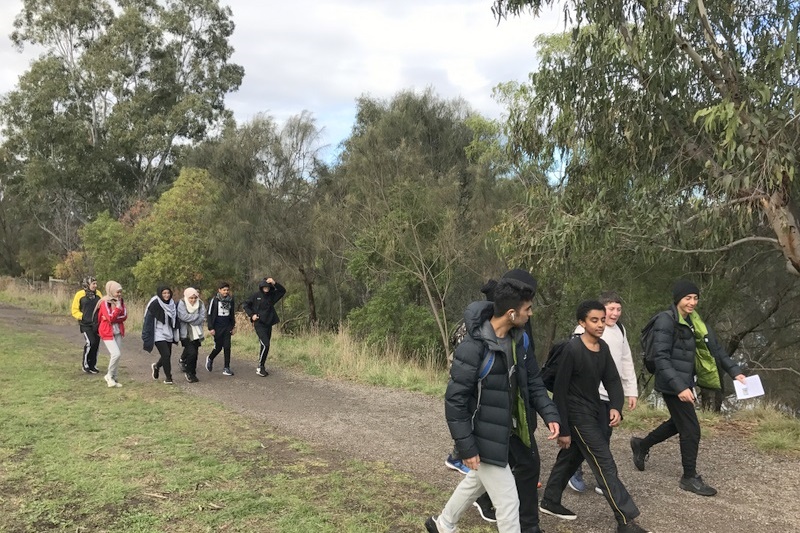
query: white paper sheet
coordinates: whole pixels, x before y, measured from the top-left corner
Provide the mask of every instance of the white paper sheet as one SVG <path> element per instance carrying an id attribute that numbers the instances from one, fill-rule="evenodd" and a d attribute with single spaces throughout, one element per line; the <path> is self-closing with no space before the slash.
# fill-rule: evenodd
<path id="1" fill-rule="evenodd" d="M 746 383 L 744 384 L 734 380 L 734 385 L 737 399 L 748 399 L 764 395 L 764 390 L 759 375 L 754 375 L 745 378 Z"/>

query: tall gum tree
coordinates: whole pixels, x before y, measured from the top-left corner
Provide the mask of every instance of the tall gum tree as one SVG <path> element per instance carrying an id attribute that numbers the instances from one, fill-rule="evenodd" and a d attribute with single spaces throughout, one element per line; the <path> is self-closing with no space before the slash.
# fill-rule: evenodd
<path id="1" fill-rule="evenodd" d="M 558 45 L 546 42 L 540 70 L 532 74 L 529 83 L 500 91 L 510 105 L 508 128 L 511 143 L 523 158 L 562 157 L 566 160 L 563 185 L 580 190 L 556 216 L 566 228 L 575 228 L 577 220 L 616 221 L 601 226 L 633 249 L 698 254 L 722 252 L 741 245 L 771 244 L 781 253 L 789 272 L 800 276 L 800 235 L 798 228 L 796 154 L 800 133 L 798 114 L 800 83 L 798 31 L 800 24 L 800 3 L 784 0 L 746 2 L 624 0 L 620 2 L 565 1 L 565 21 L 573 26 Z M 558 5 L 553 0 L 497 0 L 492 9 L 499 19 Z M 613 211 L 605 201 L 612 195 L 621 195 L 626 200 L 623 211 Z"/>

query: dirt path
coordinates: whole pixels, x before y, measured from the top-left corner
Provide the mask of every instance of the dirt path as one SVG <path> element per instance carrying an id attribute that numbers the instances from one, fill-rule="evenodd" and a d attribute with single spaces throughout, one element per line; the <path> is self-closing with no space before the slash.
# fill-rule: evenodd
<path id="1" fill-rule="evenodd" d="M 232 364 L 235 377 L 224 377 L 219 370 L 199 372 L 200 383 L 190 384 L 178 378 L 175 385 L 187 393 L 215 400 L 233 410 L 264 422 L 280 432 L 357 459 L 392 463 L 407 470 L 413 477 L 442 488 L 442 498 L 420 510 L 421 517 L 439 510 L 460 476 L 442 466 L 451 443 L 444 420 L 442 400 L 425 395 L 351 383 L 318 379 L 271 366 L 269 378 L 257 377 L 252 360 L 234 352 Z M 641 522 L 657 532 L 709 532 L 732 533 L 756 531 L 800 532 L 800 505 L 797 496 L 800 485 L 800 459 L 765 456 L 732 432 L 702 441 L 699 463 L 704 479 L 720 490 L 715 498 L 703 498 L 679 490 L 677 481 L 681 471 L 677 440 L 671 441 L 652 451 L 646 472 L 637 472 L 631 463 L 628 443 L 631 433 L 623 429 L 615 431 L 612 442 L 621 477 L 642 512 Z M 0 332 L 10 329 L 46 334 L 64 341 L 63 359 L 74 358 L 77 373 L 82 340 L 74 324 L 68 318 L 54 324 L 51 318 L 0 303 Z M 549 532 L 594 533 L 613 531 L 614 522 L 605 500 L 589 490 L 581 495 L 567 490 L 563 503 L 580 515 L 572 524 L 547 517 L 542 519 L 542 527 Z M 149 371 L 155 357 L 142 351 L 138 335 L 132 335 L 124 342 L 120 378 L 124 386 L 153 386 Z M 540 440 L 544 482 L 556 456 L 556 445 Z M 107 353 L 101 345 L 100 367 L 107 365 Z M 102 384 L 102 375 L 86 377 Z M 200 349 L 204 359 L 208 349 Z"/>

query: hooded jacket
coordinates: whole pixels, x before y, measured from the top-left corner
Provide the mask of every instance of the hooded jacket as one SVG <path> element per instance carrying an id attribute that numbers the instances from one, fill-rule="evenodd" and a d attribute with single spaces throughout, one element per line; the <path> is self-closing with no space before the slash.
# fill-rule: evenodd
<path id="1" fill-rule="evenodd" d="M 464 315 L 468 335 L 456 348 L 450 378 L 445 396 L 445 416 L 452 436 L 461 458 L 469 458 L 479 454 L 482 462 L 502 467 L 508 464 L 509 438 L 513 430 L 512 421 L 515 399 L 510 398 L 510 384 L 509 369 L 515 364 L 505 353 L 494 335 L 490 320 L 493 314 L 494 303 L 485 301 L 469 304 Z M 523 402 L 529 435 L 532 442 L 536 423 L 535 410 L 548 423 L 560 421 L 557 409 L 550 399 L 541 380 L 538 363 L 530 350 L 525 353 L 522 328 L 514 328 L 509 332 L 516 346 L 517 363 L 515 367 L 519 395 Z M 478 383 L 479 368 L 487 349 L 496 352 L 493 365 L 479 388 Z"/>
<path id="2" fill-rule="evenodd" d="M 179 339 L 177 319 L 177 307 L 171 297 L 168 302 L 163 302 L 161 295 L 164 290 L 171 290 L 166 286 L 158 286 L 156 295 L 151 298 L 147 305 L 142 327 L 142 333 L 143 349 L 148 352 L 152 352 L 155 342 L 162 342 L 177 343 Z M 173 317 L 167 316 L 161 304 L 166 305 L 172 309 L 173 313 Z"/>
<path id="3" fill-rule="evenodd" d="M 285 295 L 286 291 L 282 285 L 276 282 L 274 285 L 270 285 L 263 279 L 259 284 L 259 290 L 253 294 L 241 305 L 250 320 L 253 315 L 259 315 L 257 322 L 267 326 L 270 326 L 279 323 L 279 318 L 274 307 L 277 302 Z M 262 289 L 269 286 L 269 291 L 265 293 Z"/>
<path id="4" fill-rule="evenodd" d="M 80 289 L 74 296 L 71 306 L 71 314 L 79 323 L 79 325 L 85 328 L 92 328 L 92 319 L 94 311 L 97 305 L 98 299 L 102 297 L 102 293 L 98 290 L 92 293 L 86 289 Z"/>
<path id="5" fill-rule="evenodd" d="M 695 361 L 697 348 L 694 333 L 688 325 L 680 322 L 677 308 L 674 304 L 670 309 L 662 312 L 658 315 L 653 326 L 653 340 L 655 372 L 655 390 L 665 394 L 676 395 L 695 386 Z M 707 347 L 719 365 L 733 378 L 741 373 L 741 368 L 736 364 L 719 344 L 715 335 L 709 326 L 706 341 Z"/>

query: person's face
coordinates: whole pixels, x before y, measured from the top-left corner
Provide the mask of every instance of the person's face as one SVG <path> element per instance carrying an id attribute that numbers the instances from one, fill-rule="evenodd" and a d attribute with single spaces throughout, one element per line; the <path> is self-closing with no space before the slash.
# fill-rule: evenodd
<path id="1" fill-rule="evenodd" d="M 96 291 L 97 287 L 97 282 L 95 281 L 93 281 L 89 283 L 89 290 L 92 292 Z"/>
<path id="2" fill-rule="evenodd" d="M 197 302 L 198 298 L 198 296 L 196 295 L 192 295 L 188 297 L 188 299 L 189 303 L 194 304 Z"/>
<path id="3" fill-rule="evenodd" d="M 699 296 L 696 294 L 689 294 L 681 299 L 677 304 L 677 307 L 679 311 L 683 316 L 687 316 L 692 313 L 698 304 L 699 300 Z"/>
<path id="4" fill-rule="evenodd" d="M 528 301 L 523 303 L 519 309 L 513 310 L 510 313 L 509 317 L 512 323 L 516 327 L 523 327 L 529 320 L 532 315 L 532 302 Z"/>
<path id="5" fill-rule="evenodd" d="M 270 289 L 269 285 L 268 285 L 261 288 L 262 292 L 267 293 L 271 290 Z"/>
<path id="6" fill-rule="evenodd" d="M 622 312 L 622 307 L 620 303 L 615 302 L 611 302 L 605 305 L 606 312 L 606 316 L 605 321 L 606 326 L 614 326 L 617 322 L 621 316 Z"/>
<path id="7" fill-rule="evenodd" d="M 123 290 L 120 288 L 113 294 L 114 298 L 119 299 L 122 297 Z"/>
<path id="8" fill-rule="evenodd" d="M 230 288 L 228 287 L 224 287 L 219 289 L 219 293 L 224 297 L 227 297 L 230 293 Z"/>
<path id="9" fill-rule="evenodd" d="M 595 310 L 590 310 L 585 319 L 579 322 L 586 332 L 593 336 L 598 338 L 602 336 L 605 328 L 606 319 L 606 315 L 605 311 Z"/>
<path id="10" fill-rule="evenodd" d="M 169 289 L 166 289 L 162 290 L 161 295 L 162 300 L 166 301 L 170 300 L 172 295 L 170 290 Z"/>

